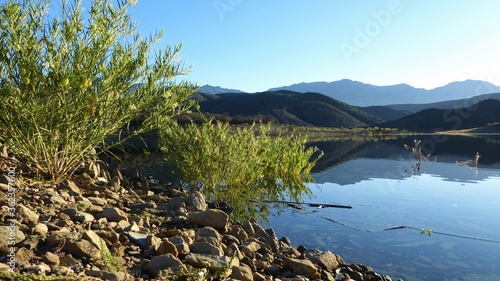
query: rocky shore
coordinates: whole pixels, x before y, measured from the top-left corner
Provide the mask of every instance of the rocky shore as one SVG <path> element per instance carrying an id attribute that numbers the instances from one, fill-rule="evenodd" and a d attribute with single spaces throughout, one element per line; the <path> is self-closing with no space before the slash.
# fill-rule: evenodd
<path id="1" fill-rule="evenodd" d="M 391 280 L 388 276 L 377 274 L 369 267 L 359 264 L 348 264 L 339 256 L 330 252 L 294 247 L 286 237 L 277 238 L 272 229 L 265 229 L 254 220 L 239 222 L 232 221 L 227 213 L 211 205 L 200 190 L 185 190 L 181 184 L 161 181 L 140 174 L 136 169 L 119 167 L 118 163 L 97 160 L 83 165 L 72 178 L 57 184 L 48 184 L 38 180 L 29 172 L 29 168 L 8 155 L 6 149 L 0 149 L 0 205 L 2 209 L 0 232 L 0 271 L 3 280 L 16 280 L 12 272 L 54 276 L 62 276 L 60 280 L 254 280 L 370 280 L 374 281 Z"/>

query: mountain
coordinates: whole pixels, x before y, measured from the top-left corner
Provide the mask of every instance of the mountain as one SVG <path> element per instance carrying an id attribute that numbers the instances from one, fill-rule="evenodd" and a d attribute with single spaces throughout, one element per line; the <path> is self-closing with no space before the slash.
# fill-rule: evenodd
<path id="1" fill-rule="evenodd" d="M 200 107 L 200 111 L 205 112 L 219 114 L 225 114 L 231 116 L 271 116 L 280 123 L 286 124 L 303 125 L 309 125 L 321 127 L 357 127 L 377 124 L 383 121 L 367 113 L 362 110 L 321 94 L 312 92 L 302 93 L 281 90 L 283 91 L 273 91 L 250 94 L 244 94 L 226 93 L 215 95 L 201 94 L 197 97 Z"/>
<path id="2" fill-rule="evenodd" d="M 346 79 L 337 81 L 331 82 L 317 82 L 293 84 L 293 85 L 269 89 L 269 91 L 283 90 L 287 90 L 299 92 L 314 92 L 321 93 L 351 105 L 362 106 L 388 105 L 391 104 L 407 104 L 430 103 L 458 99 L 468 98 L 479 95 L 496 92 L 500 92 L 500 87 L 485 81 L 475 80 L 469 80 L 458 82 L 453 82 L 441 87 L 430 90 L 419 88 L 415 88 L 406 84 L 401 84 L 386 86 L 376 86 Z"/>
<path id="3" fill-rule="evenodd" d="M 233 89 L 222 88 L 218 86 L 212 86 L 207 84 L 207 85 L 202 86 L 196 91 L 199 93 L 213 94 L 230 93 L 246 93 L 244 92 L 239 90 Z"/>
<path id="4" fill-rule="evenodd" d="M 411 131 L 427 132 L 431 132 L 449 130 L 460 130 L 487 126 L 488 124 L 497 123 L 500 119 L 500 100 L 492 99 L 487 99 L 468 107 L 449 109 L 440 109 L 432 108 L 423 110 L 396 120 L 377 125 L 381 127 L 404 129 Z"/>
<path id="5" fill-rule="evenodd" d="M 413 113 L 415 113 L 402 109 L 396 109 L 392 108 L 389 106 L 370 106 L 368 107 L 358 107 L 362 110 L 366 112 L 371 115 L 381 119 L 384 121 L 391 121 L 404 117 Z"/>
<path id="6" fill-rule="evenodd" d="M 431 108 L 444 109 L 449 109 L 466 107 L 477 103 L 481 101 L 489 99 L 493 99 L 500 100 L 500 93 L 494 93 L 488 94 L 478 95 L 470 98 L 464 99 L 458 99 L 439 102 L 434 103 L 418 104 L 399 104 L 387 105 L 386 107 L 399 111 L 414 113 L 422 110 Z"/>

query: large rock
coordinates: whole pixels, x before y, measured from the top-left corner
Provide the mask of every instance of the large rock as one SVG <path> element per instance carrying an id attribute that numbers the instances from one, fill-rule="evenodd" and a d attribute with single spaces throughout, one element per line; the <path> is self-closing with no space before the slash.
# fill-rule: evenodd
<path id="1" fill-rule="evenodd" d="M 234 266 L 239 266 L 240 264 L 238 258 L 232 258 L 227 256 L 207 255 L 203 254 L 189 253 L 185 258 L 185 263 L 190 265 L 196 268 L 208 268 L 212 272 L 220 271 L 226 268 L 230 268 Z"/>
<path id="2" fill-rule="evenodd" d="M 125 212 L 118 208 L 114 207 L 104 209 L 100 216 L 105 218 L 110 222 L 118 222 L 122 220 L 124 220 L 128 221 L 128 218 Z"/>
<path id="3" fill-rule="evenodd" d="M 246 281 L 253 281 L 254 279 L 252 271 L 249 266 L 244 265 L 240 265 L 242 266 L 236 266 L 232 267 L 231 279 L 232 278 L 237 280 Z"/>
<path id="4" fill-rule="evenodd" d="M 0 245 L 0 254 L 5 254 L 9 252 L 10 250 L 10 246 L 8 243 L 9 240 L 15 241 L 16 244 L 26 239 L 25 235 L 22 231 L 21 232 L 17 226 L 0 226 L 0 241 L 3 241 Z"/>
<path id="5" fill-rule="evenodd" d="M 191 191 L 191 192 L 188 198 L 186 198 L 186 202 L 185 202 L 187 207 L 192 209 L 195 211 L 205 211 L 207 208 L 206 198 L 202 192 L 198 190 L 194 190 L 196 191 Z"/>
<path id="6" fill-rule="evenodd" d="M 190 252 L 193 253 L 203 254 L 221 256 L 223 255 L 223 252 L 221 248 L 207 242 L 195 242 L 189 246 Z"/>
<path id="7" fill-rule="evenodd" d="M 30 223 L 34 223 L 38 222 L 39 216 L 37 213 L 25 206 L 20 204 L 18 204 L 16 208 L 16 215 L 20 216 L 20 220 L 23 222 Z"/>
<path id="8" fill-rule="evenodd" d="M 198 242 L 207 242 L 216 246 L 217 246 L 221 245 L 222 241 L 222 235 L 212 227 L 208 226 L 207 226 L 197 230 L 195 236 L 195 241 Z"/>
<path id="9" fill-rule="evenodd" d="M 66 242 L 67 252 L 67 253 L 71 254 L 75 257 L 79 258 L 84 257 L 94 260 L 100 260 L 101 258 L 101 253 L 98 247 L 95 246 L 90 242 L 86 240 L 70 240 Z"/>
<path id="10" fill-rule="evenodd" d="M 339 263 L 337 260 L 336 256 L 332 253 L 330 251 L 322 252 L 318 250 L 310 250 L 305 252 L 304 253 L 304 257 L 309 260 L 325 269 L 332 271 L 333 271 L 339 267 Z"/>
<path id="11" fill-rule="evenodd" d="M 189 245 L 185 240 L 183 237 L 177 236 L 176 237 L 172 237 L 168 238 L 168 241 L 172 243 L 177 249 L 178 255 L 180 256 L 184 256 L 188 254 L 190 252 Z"/>
<path id="12" fill-rule="evenodd" d="M 81 192 L 77 185 L 72 181 L 67 179 L 62 182 L 61 181 L 60 187 L 61 187 L 73 193 L 72 195 L 81 195 Z"/>
<path id="13" fill-rule="evenodd" d="M 161 242 L 156 249 L 156 254 L 159 255 L 173 254 L 176 258 L 179 254 L 177 247 L 171 242 L 167 240 L 163 240 L 165 241 L 161 241 Z"/>
<path id="14" fill-rule="evenodd" d="M 316 274 L 317 270 L 315 265 L 309 260 L 290 258 L 288 258 L 284 260 L 284 264 L 283 265 L 285 269 L 288 269 L 293 271 L 297 273 L 298 274 L 303 275 L 309 278 L 314 275 Z"/>
<path id="15" fill-rule="evenodd" d="M 189 220 L 190 222 L 200 226 L 210 226 L 218 230 L 226 232 L 229 220 L 229 216 L 224 212 L 220 210 L 216 209 L 209 209 L 209 210 L 197 212 L 193 212 L 189 214 Z"/>
<path id="16" fill-rule="evenodd" d="M 150 273 L 152 277 L 156 278 L 162 270 L 170 270 L 174 272 L 177 272 L 182 269 L 185 268 L 182 262 L 171 254 L 165 254 L 167 255 L 154 256 L 144 267 L 145 270 Z"/>

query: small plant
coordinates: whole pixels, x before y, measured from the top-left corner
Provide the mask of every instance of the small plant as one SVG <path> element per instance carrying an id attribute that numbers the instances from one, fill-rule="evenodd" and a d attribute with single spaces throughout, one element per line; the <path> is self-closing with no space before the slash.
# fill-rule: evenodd
<path id="1" fill-rule="evenodd" d="M 432 236 L 433 232 L 432 230 L 427 230 L 422 228 L 420 231 L 421 235 L 427 234 L 428 236 Z"/>
<path id="2" fill-rule="evenodd" d="M 89 206 L 84 202 L 79 202 L 77 203 L 76 204 L 76 208 L 81 211 L 85 211 Z"/>
<path id="3" fill-rule="evenodd" d="M 192 186 L 197 186 L 203 189 L 208 199 L 214 202 L 225 202 L 235 209 L 236 213 L 249 215 L 258 212 L 247 209 L 249 198 L 255 201 L 276 200 L 287 198 L 296 201 L 301 201 L 302 196 L 311 192 L 304 183 L 313 181 L 310 171 L 322 154 L 315 148 L 306 148 L 306 136 L 284 136 L 278 135 L 272 138 L 269 133 L 270 125 L 261 124 L 256 126 L 232 128 L 226 123 L 208 121 L 200 125 L 192 124 L 182 127 L 177 122 L 162 129 L 161 134 L 166 160 L 178 168 L 181 174 L 181 179 Z"/>
<path id="4" fill-rule="evenodd" d="M 104 269 L 109 271 L 112 272 L 117 272 L 121 266 L 119 262 L 116 258 L 110 251 L 106 245 L 106 244 L 102 238 L 100 238 L 100 248 L 101 256 L 103 263 Z"/>
<path id="5" fill-rule="evenodd" d="M 82 278 L 76 278 L 65 276 L 49 276 L 32 274 L 24 273 L 10 272 L 0 271 L 0 279 L 6 281 L 82 281 L 82 279 Z M 84 280 L 91 280 L 90 278 L 88 279 L 83 279 Z"/>
<path id="6" fill-rule="evenodd" d="M 421 140 L 414 139 L 414 143 L 413 147 L 410 146 L 406 144 L 404 144 L 404 148 L 409 151 L 411 151 L 417 160 L 418 161 L 416 165 L 412 167 L 412 173 L 420 173 L 422 162 L 423 161 L 428 161 L 431 154 L 425 155 L 423 154 L 422 149 L 420 146 Z"/>

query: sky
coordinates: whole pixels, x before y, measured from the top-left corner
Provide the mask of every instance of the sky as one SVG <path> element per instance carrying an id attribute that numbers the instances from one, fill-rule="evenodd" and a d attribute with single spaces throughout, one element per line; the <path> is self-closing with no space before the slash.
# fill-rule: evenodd
<path id="1" fill-rule="evenodd" d="M 471 1 L 467 0 L 382 0 L 364 1 L 317 0 L 311 1 L 291 0 L 139 0 L 137 4 L 128 10 L 132 17 L 137 23 L 139 31 L 145 36 L 162 29 L 165 35 L 156 48 L 163 49 L 168 45 L 176 45 L 182 42 L 181 54 L 185 65 L 191 67 L 191 73 L 183 79 L 202 85 L 207 84 L 251 92 L 265 91 L 270 88 L 305 82 L 324 81 L 328 82 L 349 79 L 380 86 L 405 83 L 415 87 L 430 89 L 452 82 L 470 79 L 487 81 L 500 86 L 500 31 L 500 0 Z"/>

